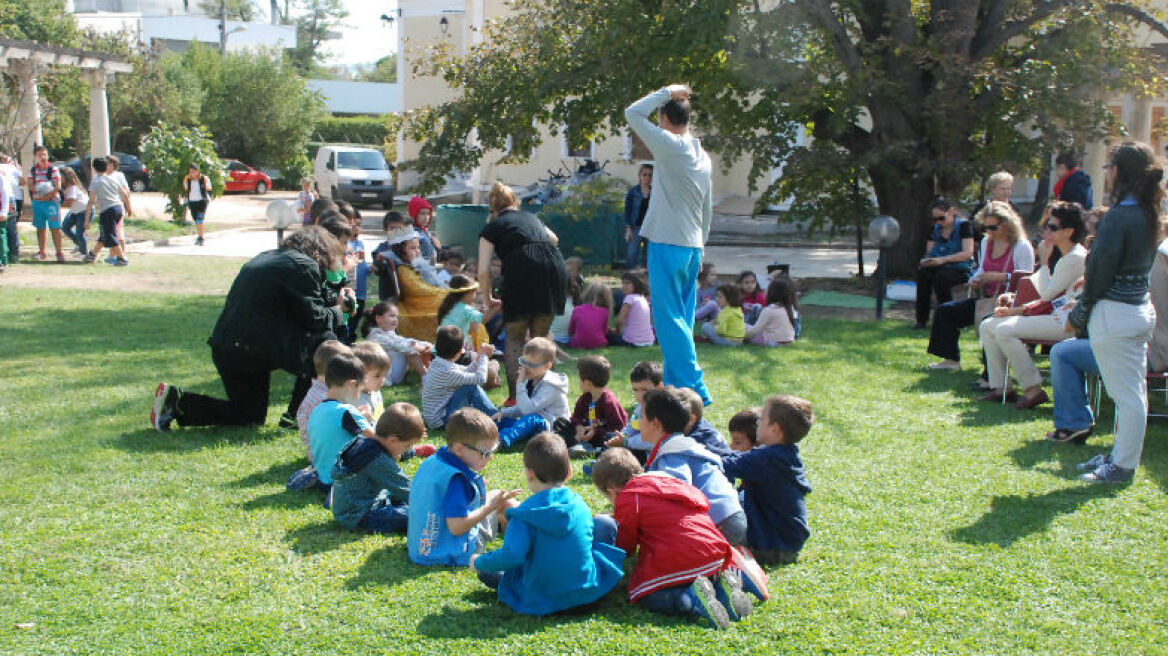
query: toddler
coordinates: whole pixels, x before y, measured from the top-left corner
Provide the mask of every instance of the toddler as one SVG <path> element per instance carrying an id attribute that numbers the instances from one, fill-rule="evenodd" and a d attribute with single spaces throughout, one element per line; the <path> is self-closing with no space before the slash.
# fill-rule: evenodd
<path id="1" fill-rule="evenodd" d="M 408 202 L 407 211 L 418 237 L 421 256 L 433 265 L 437 260 L 437 255 L 441 245 L 430 230 L 434 209 L 430 202 L 419 196 L 414 196 Z"/>
<path id="2" fill-rule="evenodd" d="M 650 389 L 663 389 L 663 368 L 660 363 L 648 361 L 641 361 L 634 366 L 630 373 L 630 383 L 636 403 L 629 421 L 619 435 L 612 438 L 605 443 L 607 447 L 622 446 L 631 450 L 639 461 L 643 462 L 654 445 L 641 439 L 640 434 L 640 424 L 642 417 L 643 394 Z"/>
<path id="3" fill-rule="evenodd" d="M 498 446 L 498 430 L 488 416 L 473 408 L 463 408 L 453 413 L 446 423 L 446 445 L 419 466 L 412 481 L 408 517 L 407 543 L 408 555 L 413 562 L 424 565 L 468 566 L 473 554 L 481 552 L 482 546 L 493 539 L 497 524 L 496 513 L 513 504 L 519 491 L 486 490 L 485 482 L 480 473 L 490 461 Z"/>
<path id="4" fill-rule="evenodd" d="M 447 247 L 439 250 L 437 257 L 438 262 L 444 266 L 438 273 L 439 278 L 445 285 L 450 286 L 449 282 L 452 275 L 463 272 L 463 266 L 465 262 L 465 257 L 461 249 L 457 247 Z"/>
<path id="5" fill-rule="evenodd" d="M 766 400 L 758 423 L 757 440 L 763 446 L 723 458 L 726 475 L 742 480 L 747 521 L 747 543 L 760 564 L 783 564 L 795 562 L 799 552 L 809 535 L 805 498 L 811 491 L 796 444 L 806 436 L 815 421 L 810 401 L 790 395 L 778 395 Z"/>
<path id="6" fill-rule="evenodd" d="M 719 307 L 716 302 L 716 293 L 718 285 L 715 265 L 711 262 L 705 260 L 700 268 L 698 277 L 697 304 L 695 315 L 695 320 L 699 325 L 704 322 L 716 318 L 719 311 Z"/>
<path id="7" fill-rule="evenodd" d="M 565 443 L 558 435 L 544 431 L 525 444 L 523 463 L 528 487 L 533 494 L 517 507 L 506 511 L 507 522 L 502 548 L 484 554 L 471 556 L 470 566 L 489 587 L 498 590 L 500 600 L 517 612 L 533 615 L 544 615 L 594 602 L 613 589 L 623 576 L 624 552 L 614 546 L 616 536 L 610 523 L 601 521 L 597 531 L 589 507 L 583 499 L 565 485 L 572 471 Z"/>
<path id="8" fill-rule="evenodd" d="M 735 283 L 718 286 L 716 294 L 716 302 L 719 308 L 716 321 L 703 323 L 701 329 L 702 335 L 717 345 L 733 346 L 740 345 L 745 334 L 745 327 L 739 288 Z"/>
<path id="9" fill-rule="evenodd" d="M 436 356 L 422 380 L 422 413 L 429 428 L 441 428 L 455 411 L 468 406 L 492 415 L 498 412 L 481 387 L 487 380 L 489 360 L 495 349 L 492 344 L 484 344 L 471 357 L 469 364 L 464 365 L 456 363 L 464 351 L 464 340 L 462 332 L 455 326 L 443 326 L 438 329 L 434 347 Z"/>
<path id="10" fill-rule="evenodd" d="M 287 489 L 292 490 L 306 489 L 315 486 L 319 480 L 313 461 L 313 452 L 310 446 L 308 430 L 308 422 L 312 413 L 328 395 L 328 388 L 325 382 L 327 367 L 333 358 L 341 354 L 352 354 L 351 348 L 336 340 L 325 340 L 314 350 L 313 361 L 315 376 L 308 390 L 297 409 L 296 420 L 301 443 L 305 449 L 309 465 L 293 474 L 287 484 Z"/>
<path id="11" fill-rule="evenodd" d="M 380 345 L 391 360 L 389 371 L 384 380 L 384 386 L 391 386 L 401 383 L 408 370 L 414 370 L 420 377 L 426 375 L 433 348 L 431 343 L 401 336 L 395 332 L 398 325 L 399 310 L 395 303 L 382 301 L 365 311 L 365 320 L 362 325 L 362 332 L 365 338 Z"/>
<path id="12" fill-rule="evenodd" d="M 607 386 L 611 373 L 611 365 L 604 356 L 590 355 L 579 359 L 577 366 L 581 394 L 576 403 L 571 419 L 573 434 L 571 455 L 586 455 L 601 447 L 608 441 L 617 437 L 628 421 L 628 415 L 612 391 Z"/>
<path id="13" fill-rule="evenodd" d="M 612 291 L 601 283 L 593 282 L 586 287 L 582 296 L 582 304 L 574 307 L 568 327 L 570 338 L 569 344 L 572 348 L 591 349 L 600 348 L 608 345 L 607 335 L 612 303 Z"/>
<path id="14" fill-rule="evenodd" d="M 752 603 L 742 592 L 741 585 L 753 583 L 728 571 L 735 552 L 708 516 L 709 502 L 701 491 L 692 485 L 662 473 L 644 474 L 638 461 L 628 450 L 618 447 L 607 450 L 600 455 L 591 473 L 593 484 L 613 503 L 613 516 L 617 529 L 616 545 L 630 555 L 636 553 L 637 559 L 629 580 L 629 599 L 654 612 L 699 618 L 717 629 L 726 629 L 732 616 L 736 619 L 751 613 Z M 598 526 L 607 518 L 597 516 Z"/>
<path id="15" fill-rule="evenodd" d="M 410 481 L 398 464 L 427 434 L 420 412 L 411 404 L 400 402 L 389 406 L 378 420 L 372 437 L 358 437 L 343 448 L 333 467 L 332 513 L 338 524 L 351 530 L 364 530 L 377 533 L 404 533 L 407 526 Z"/>
<path id="16" fill-rule="evenodd" d="M 674 389 L 646 391 L 642 407 L 641 436 L 646 441 L 655 444 L 647 459 L 647 470 L 651 472 L 663 472 L 699 488 L 709 500 L 709 516 L 731 545 L 738 546 L 745 542 L 747 528 L 746 519 L 736 492 L 723 472 L 721 459 L 682 432 L 690 420 L 690 409 L 684 397 Z"/>
<path id="17" fill-rule="evenodd" d="M 647 279 L 641 273 L 629 271 L 622 275 L 622 287 L 623 299 L 621 309 L 615 321 L 615 332 L 608 334 L 609 345 L 630 346 L 650 346 L 656 341 L 651 323 L 651 314 L 648 296 L 649 291 Z"/>
<path id="18" fill-rule="evenodd" d="M 439 318 L 439 325 L 453 325 L 459 327 L 464 336 L 465 348 L 469 351 L 473 351 L 476 344 L 481 344 L 489 341 L 484 325 L 498 312 L 498 307 L 490 309 L 485 314 L 475 307 L 478 283 L 465 274 L 456 274 L 450 277 L 451 291 L 446 294 L 435 315 Z M 498 361 L 491 361 L 488 379 L 497 384 L 498 374 Z"/>
<path id="19" fill-rule="evenodd" d="M 361 360 L 365 367 L 365 376 L 361 387 L 361 391 L 357 405 L 358 409 L 374 424 L 378 421 L 384 409 L 384 404 L 381 390 L 391 365 L 390 358 L 381 346 L 373 342 L 366 341 L 352 346 L 353 353 Z"/>
<path id="20" fill-rule="evenodd" d="M 499 423 L 500 433 L 499 438 L 505 448 L 541 432 L 549 430 L 559 421 L 567 421 L 570 415 L 567 397 L 569 386 L 568 377 L 552 370 L 555 363 L 557 348 L 551 340 L 537 336 L 526 343 L 519 361 L 520 366 L 517 382 L 516 405 L 500 409 L 493 417 Z"/>
<path id="21" fill-rule="evenodd" d="M 776 346 L 788 344 L 796 339 L 797 309 L 794 304 L 794 296 L 790 279 L 784 276 L 780 276 L 773 279 L 767 288 L 766 305 L 759 313 L 756 321 L 751 325 L 746 325 L 744 335 L 747 342 L 767 346 Z"/>
<path id="22" fill-rule="evenodd" d="M 762 410 L 756 406 L 738 412 L 729 421 L 728 429 L 731 437 L 729 448 L 736 452 L 744 452 L 749 451 L 758 445 L 757 434 L 757 429 Z"/>
<path id="23" fill-rule="evenodd" d="M 704 404 L 699 394 L 691 389 L 687 388 L 678 388 L 677 393 L 681 395 L 688 405 L 689 417 L 684 433 L 716 456 L 721 457 L 734 453 L 723 439 L 720 433 L 711 423 L 704 419 Z"/>
<path id="24" fill-rule="evenodd" d="M 390 211 L 383 218 L 382 225 L 386 238 L 373 250 L 371 270 L 378 278 L 378 291 L 380 300 L 396 300 L 400 292 L 397 276 L 397 267 L 403 264 L 393 247 L 393 240 L 410 234 L 409 221 L 400 212 Z"/>
<path id="25" fill-rule="evenodd" d="M 365 369 L 360 359 L 350 353 L 343 353 L 332 358 L 327 365 L 325 380 L 328 389 L 326 398 L 311 413 L 308 424 L 309 443 L 319 482 L 326 491 L 326 507 L 329 503 L 332 481 L 332 466 L 343 447 L 357 437 L 371 437 L 375 434 L 371 422 L 356 409 L 365 375 Z"/>

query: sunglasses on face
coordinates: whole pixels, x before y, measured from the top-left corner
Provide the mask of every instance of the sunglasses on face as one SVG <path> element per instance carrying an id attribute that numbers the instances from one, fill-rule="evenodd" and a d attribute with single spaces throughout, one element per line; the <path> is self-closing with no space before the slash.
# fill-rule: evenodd
<path id="1" fill-rule="evenodd" d="M 997 231 L 1000 227 L 1000 224 L 985 224 L 984 227 L 985 230 L 991 232 Z"/>
<path id="2" fill-rule="evenodd" d="M 1063 228 L 1057 224 L 1049 223 L 1045 224 L 1043 230 L 1052 232 L 1057 231 Z"/>

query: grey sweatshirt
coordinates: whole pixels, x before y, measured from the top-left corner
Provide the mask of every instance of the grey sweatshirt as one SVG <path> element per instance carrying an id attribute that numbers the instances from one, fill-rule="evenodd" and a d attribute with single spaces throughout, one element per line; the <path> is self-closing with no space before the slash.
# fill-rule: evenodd
<path id="1" fill-rule="evenodd" d="M 670 93 L 666 88 L 662 88 L 635 102 L 624 111 L 630 127 L 642 140 L 654 155 L 653 188 L 648 210 L 640 234 L 649 241 L 686 247 L 703 248 L 708 238 L 712 218 L 711 161 L 698 139 L 692 135 L 680 136 L 664 130 L 651 122 L 648 117 L 669 101 Z"/>

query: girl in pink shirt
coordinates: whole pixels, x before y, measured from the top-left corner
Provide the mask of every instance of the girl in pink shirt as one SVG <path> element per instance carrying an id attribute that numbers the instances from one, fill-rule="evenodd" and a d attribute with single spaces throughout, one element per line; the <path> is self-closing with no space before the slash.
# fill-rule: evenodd
<path id="1" fill-rule="evenodd" d="M 569 344 L 572 348 L 593 349 L 608 346 L 607 333 L 611 314 L 612 298 L 611 290 L 601 283 L 592 283 L 584 291 L 581 305 L 576 306 L 573 310 L 568 329 L 571 339 Z"/>
<path id="2" fill-rule="evenodd" d="M 656 339 L 651 323 L 648 284 L 643 274 L 631 271 L 622 274 L 622 292 L 624 296 L 621 309 L 615 321 L 615 331 L 608 335 L 608 345 L 629 346 L 651 346 Z"/>
<path id="3" fill-rule="evenodd" d="M 798 320 L 798 313 L 793 291 L 789 278 L 778 276 L 768 286 L 765 300 L 766 304 L 761 311 L 756 322 L 746 326 L 745 342 L 767 346 L 776 346 L 788 344 L 797 338 L 796 327 Z"/>

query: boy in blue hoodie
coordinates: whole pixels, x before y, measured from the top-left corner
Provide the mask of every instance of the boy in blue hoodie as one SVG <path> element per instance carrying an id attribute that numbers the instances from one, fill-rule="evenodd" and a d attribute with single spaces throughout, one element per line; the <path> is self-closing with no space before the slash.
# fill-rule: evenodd
<path id="1" fill-rule="evenodd" d="M 358 437 L 348 444 L 337 457 L 331 474 L 334 481 L 332 510 L 337 523 L 351 530 L 364 530 L 380 533 L 405 533 L 407 522 L 410 480 L 402 471 L 397 462 L 411 452 L 412 447 L 427 435 L 421 414 L 416 407 L 408 403 L 398 402 L 385 409 L 378 420 L 373 437 Z"/>
<path id="2" fill-rule="evenodd" d="M 760 447 L 725 457 L 723 461 L 726 475 L 742 480 L 747 526 L 747 543 L 760 564 L 783 564 L 794 563 L 809 534 L 804 496 L 811 492 L 796 444 L 806 436 L 814 422 L 811 404 L 805 399 L 788 395 L 778 395 L 767 399 L 758 422 L 757 437 Z"/>
<path id="3" fill-rule="evenodd" d="M 622 577 L 623 551 L 614 546 L 616 536 L 608 522 L 596 528 L 589 507 L 580 496 L 565 486 L 572 473 L 567 447 L 561 436 L 543 431 L 525 445 L 523 459 L 528 486 L 533 494 L 518 507 L 505 511 L 508 520 L 503 546 L 495 551 L 471 557 L 470 565 L 486 585 L 498 590 L 500 600 L 517 612 L 533 615 L 545 615 L 594 602 L 613 589 Z"/>
<path id="4" fill-rule="evenodd" d="M 674 389 L 648 390 L 643 397 L 641 431 L 642 440 L 655 444 L 648 457 L 646 471 L 666 473 L 698 488 L 705 494 L 710 504 L 708 514 L 731 545 L 738 546 L 744 544 L 747 531 L 747 521 L 735 490 L 723 472 L 721 459 L 692 438 L 683 433 L 690 420 L 690 408 L 685 395 Z"/>
<path id="5" fill-rule="evenodd" d="M 454 412 L 447 420 L 445 429 L 447 446 L 440 449 L 419 466 L 412 481 L 408 517 L 407 546 L 410 559 L 416 563 L 426 565 L 468 566 L 472 554 L 482 551 L 481 547 L 493 537 L 495 514 L 510 505 L 518 505 L 513 501 L 520 491 L 487 490 L 481 472 L 490 461 L 499 445 L 498 429 L 488 416 L 476 409 L 465 407 Z"/>
<path id="6" fill-rule="evenodd" d="M 684 433 L 719 458 L 732 454 L 733 451 L 725 441 L 719 431 L 708 421 L 704 417 L 704 404 L 699 394 L 688 388 L 678 388 L 677 390 L 688 402 L 689 412 L 689 419 Z"/>

